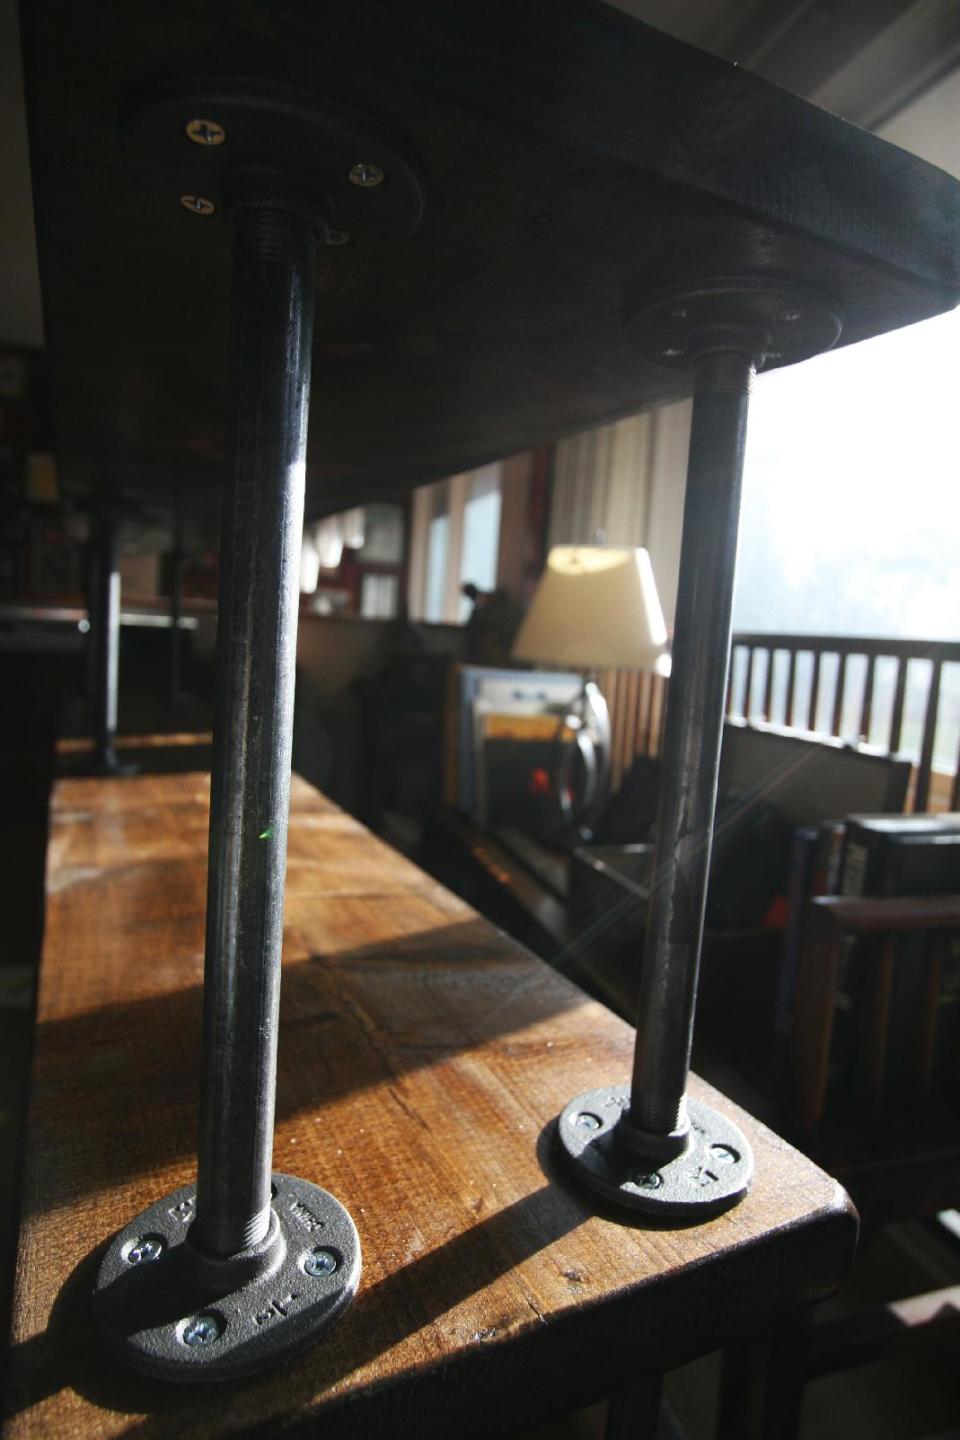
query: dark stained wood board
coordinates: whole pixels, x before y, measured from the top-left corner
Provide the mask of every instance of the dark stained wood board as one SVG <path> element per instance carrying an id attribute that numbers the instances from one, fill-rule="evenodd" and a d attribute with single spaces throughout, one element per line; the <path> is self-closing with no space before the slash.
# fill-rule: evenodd
<path id="1" fill-rule="evenodd" d="M 60 780 L 53 795 L 47 907 L 6 1432 L 11 1437 L 210 1437 L 243 1432 L 341 1437 L 503 1435 L 632 1383 L 643 1368 L 669 1367 L 833 1290 L 850 1260 L 856 1225 L 842 1190 L 815 1166 L 698 1080 L 693 1089 L 739 1119 L 756 1149 L 756 1186 L 741 1206 L 705 1224 L 670 1230 L 594 1213 L 591 1201 L 554 1169 L 548 1126 L 567 1099 L 589 1085 L 627 1076 L 632 1030 L 491 927 L 466 906 L 295 778 L 291 816 L 275 1164 L 326 1185 L 351 1208 L 361 1236 L 365 1269 L 357 1302 L 319 1346 L 284 1370 L 229 1387 L 175 1387 L 142 1379 L 114 1364 L 96 1344 L 89 1308 L 92 1254 L 122 1222 L 194 1173 L 208 782 L 192 774 L 115 780 Z"/>
<path id="2" fill-rule="evenodd" d="M 125 169 L 118 133 L 120 107 L 147 84 L 189 76 L 253 76 L 295 84 L 363 110 L 400 135 L 420 159 L 426 208 L 419 230 L 377 252 L 358 244 L 320 256 L 307 504 L 312 514 L 388 494 L 683 394 L 685 376 L 639 361 L 624 341 L 623 316 L 663 285 L 744 271 L 801 281 L 834 295 L 845 312 L 844 344 L 953 307 L 960 294 L 960 184 L 919 160 L 734 67 L 589 0 L 352 0 L 347 4 L 278 0 L 167 0 L 149 6 L 116 0 L 81 8 L 65 0 L 34 0 L 24 8 L 25 67 L 46 325 L 55 364 L 58 439 L 67 478 L 147 491 L 185 490 L 220 480 L 230 263 L 227 224 L 190 215 L 173 198 L 145 195 Z"/>

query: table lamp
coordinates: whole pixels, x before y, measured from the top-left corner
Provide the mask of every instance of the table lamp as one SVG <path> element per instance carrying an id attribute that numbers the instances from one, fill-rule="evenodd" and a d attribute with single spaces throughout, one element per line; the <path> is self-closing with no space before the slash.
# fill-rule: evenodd
<path id="1" fill-rule="evenodd" d="M 591 674 L 602 668 L 637 669 L 668 676 L 670 667 L 666 628 L 648 552 L 641 548 L 561 545 L 553 547 L 511 651 L 513 658 L 584 670 L 583 686 L 558 728 L 573 734 L 573 742 L 564 748 L 554 783 L 566 820 L 574 827 L 588 824 L 605 795 L 610 756 L 610 725 L 606 702 Z M 574 800 L 573 770 L 579 754 L 585 776 L 580 795 Z"/>

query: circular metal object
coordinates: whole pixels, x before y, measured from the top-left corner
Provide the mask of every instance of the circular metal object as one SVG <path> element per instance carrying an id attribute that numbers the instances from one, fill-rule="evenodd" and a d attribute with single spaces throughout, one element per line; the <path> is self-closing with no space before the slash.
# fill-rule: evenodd
<path id="1" fill-rule="evenodd" d="M 347 1209 L 326 1191 L 302 1179 L 275 1172 L 270 1236 L 255 1252 L 223 1260 L 199 1253 L 188 1238 L 195 1211 L 195 1186 L 184 1187 L 152 1205 L 114 1237 L 101 1264 L 94 1292 L 94 1305 L 100 1325 L 113 1349 L 138 1370 L 175 1380 L 206 1381 L 248 1375 L 283 1362 L 312 1345 L 350 1303 L 358 1287 L 361 1268 L 359 1238 Z"/>
<path id="2" fill-rule="evenodd" d="M 195 118 L 186 123 L 185 130 L 187 136 L 195 143 L 202 146 L 213 146 L 222 144 L 226 139 L 226 132 L 223 126 L 216 122 L 202 118 Z"/>
<path id="3" fill-rule="evenodd" d="M 383 169 L 376 165 L 360 162 L 351 167 L 348 176 L 350 183 L 359 188 L 377 188 L 383 184 L 386 177 Z"/>
<path id="4" fill-rule="evenodd" d="M 220 79 L 152 89 L 129 98 L 120 120 L 126 162 L 153 196 L 207 200 L 218 212 L 228 214 L 240 204 L 276 202 L 329 224 L 328 234 L 344 234 L 363 244 L 373 244 L 381 234 L 387 243 L 414 230 L 423 211 L 422 188 L 417 164 L 403 143 L 370 118 L 310 92 L 263 79 Z"/>
<path id="5" fill-rule="evenodd" d="M 831 348 L 840 336 L 842 324 L 838 306 L 828 298 L 799 285 L 763 277 L 717 279 L 689 289 L 676 288 L 660 293 L 626 321 L 626 334 L 645 358 L 672 368 L 688 369 L 704 354 L 718 350 L 741 350 L 753 356 L 758 369 L 769 369 L 803 360 Z"/>
<path id="6" fill-rule="evenodd" d="M 618 1134 L 618 1123 L 629 1107 L 630 1093 L 627 1085 L 586 1092 L 566 1106 L 557 1123 L 557 1140 L 564 1159 L 583 1183 L 622 1207 L 667 1217 L 688 1218 L 707 1217 L 734 1205 L 748 1190 L 753 1174 L 752 1150 L 742 1132 L 727 1117 L 695 1100 L 687 1099 L 690 1128 L 689 1146 L 674 1159 L 660 1160 L 640 1157 Z"/>
<path id="7" fill-rule="evenodd" d="M 181 205 L 193 213 L 206 216 L 215 213 L 216 207 L 210 199 L 202 195 L 182 194 L 180 198 Z"/>

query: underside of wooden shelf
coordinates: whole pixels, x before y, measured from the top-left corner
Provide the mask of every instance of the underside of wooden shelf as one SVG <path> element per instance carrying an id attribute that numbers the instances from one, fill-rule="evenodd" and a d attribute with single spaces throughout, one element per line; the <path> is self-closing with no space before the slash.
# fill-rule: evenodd
<path id="1" fill-rule="evenodd" d="M 548 8 L 531 0 L 423 0 L 414 7 L 357 0 L 345 5 L 169 0 L 147 7 L 110 0 L 90 10 L 58 0 L 38 0 L 24 9 L 24 46 L 38 238 L 63 472 L 69 481 L 153 494 L 216 485 L 220 479 L 230 283 L 229 225 L 220 217 L 190 214 L 174 194 L 147 192 L 125 165 L 118 120 L 125 106 L 156 84 L 236 78 L 291 85 L 361 111 L 398 136 L 415 157 L 423 178 L 424 216 L 413 234 L 320 249 L 307 513 L 402 493 L 412 486 L 687 393 L 687 376 L 640 359 L 625 337 L 624 320 L 657 291 L 726 275 L 755 274 L 812 287 L 838 304 L 846 344 L 942 312 L 960 299 L 960 185 L 930 166 L 739 69 L 588 0 L 560 0 Z"/>

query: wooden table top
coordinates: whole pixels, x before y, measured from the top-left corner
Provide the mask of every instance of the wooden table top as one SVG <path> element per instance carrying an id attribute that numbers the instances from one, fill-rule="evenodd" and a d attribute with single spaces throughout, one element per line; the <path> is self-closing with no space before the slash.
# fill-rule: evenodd
<path id="1" fill-rule="evenodd" d="M 349 508 L 689 393 L 690 376 L 644 361 L 626 338 L 623 320 L 664 287 L 743 273 L 789 279 L 830 295 L 844 314 L 843 344 L 952 308 L 960 295 L 960 183 L 930 165 L 722 60 L 681 43 L 596 0 L 551 0 L 547 25 L 543 0 L 420 0 L 414 5 L 365 0 L 319 5 L 310 0 L 103 0 L 94 8 L 66 0 L 33 0 L 23 8 L 24 53 L 37 231 L 48 341 L 54 364 L 58 459 L 64 477 L 101 484 L 105 473 L 153 493 L 180 487 L 189 500 L 221 479 L 230 282 L 229 225 L 185 212 L 179 196 L 198 187 L 196 152 L 179 124 L 168 133 L 173 176 L 141 184 L 125 158 L 123 115 L 150 87 L 225 76 L 297 86 L 367 115 L 411 149 L 422 177 L 424 208 L 419 228 L 369 238 L 362 226 L 389 201 L 389 186 L 362 192 L 363 218 L 334 215 L 353 243 L 320 249 L 307 483 L 307 514 Z"/>
<path id="2" fill-rule="evenodd" d="M 291 1366 L 230 1387 L 171 1385 L 138 1377 L 108 1357 L 96 1340 L 89 1299 L 97 1247 L 142 1207 L 194 1177 L 209 779 L 198 773 L 111 780 L 61 779 L 54 790 L 47 874 L 48 899 L 7 1412 L 10 1437 L 207 1437 L 264 1430 L 341 1436 L 497 1434 L 592 1401 L 634 1382 L 640 1368 L 668 1368 L 835 1289 L 852 1255 L 856 1222 L 839 1186 L 794 1150 L 696 1079 L 691 1088 L 737 1118 L 755 1147 L 756 1181 L 744 1203 L 719 1217 L 681 1230 L 595 1211 L 593 1201 L 554 1167 L 550 1123 L 572 1095 L 629 1074 L 633 1032 L 295 777 L 290 828 L 275 1164 L 329 1188 L 350 1208 L 360 1232 L 365 1268 L 358 1299 L 338 1326 Z"/>

